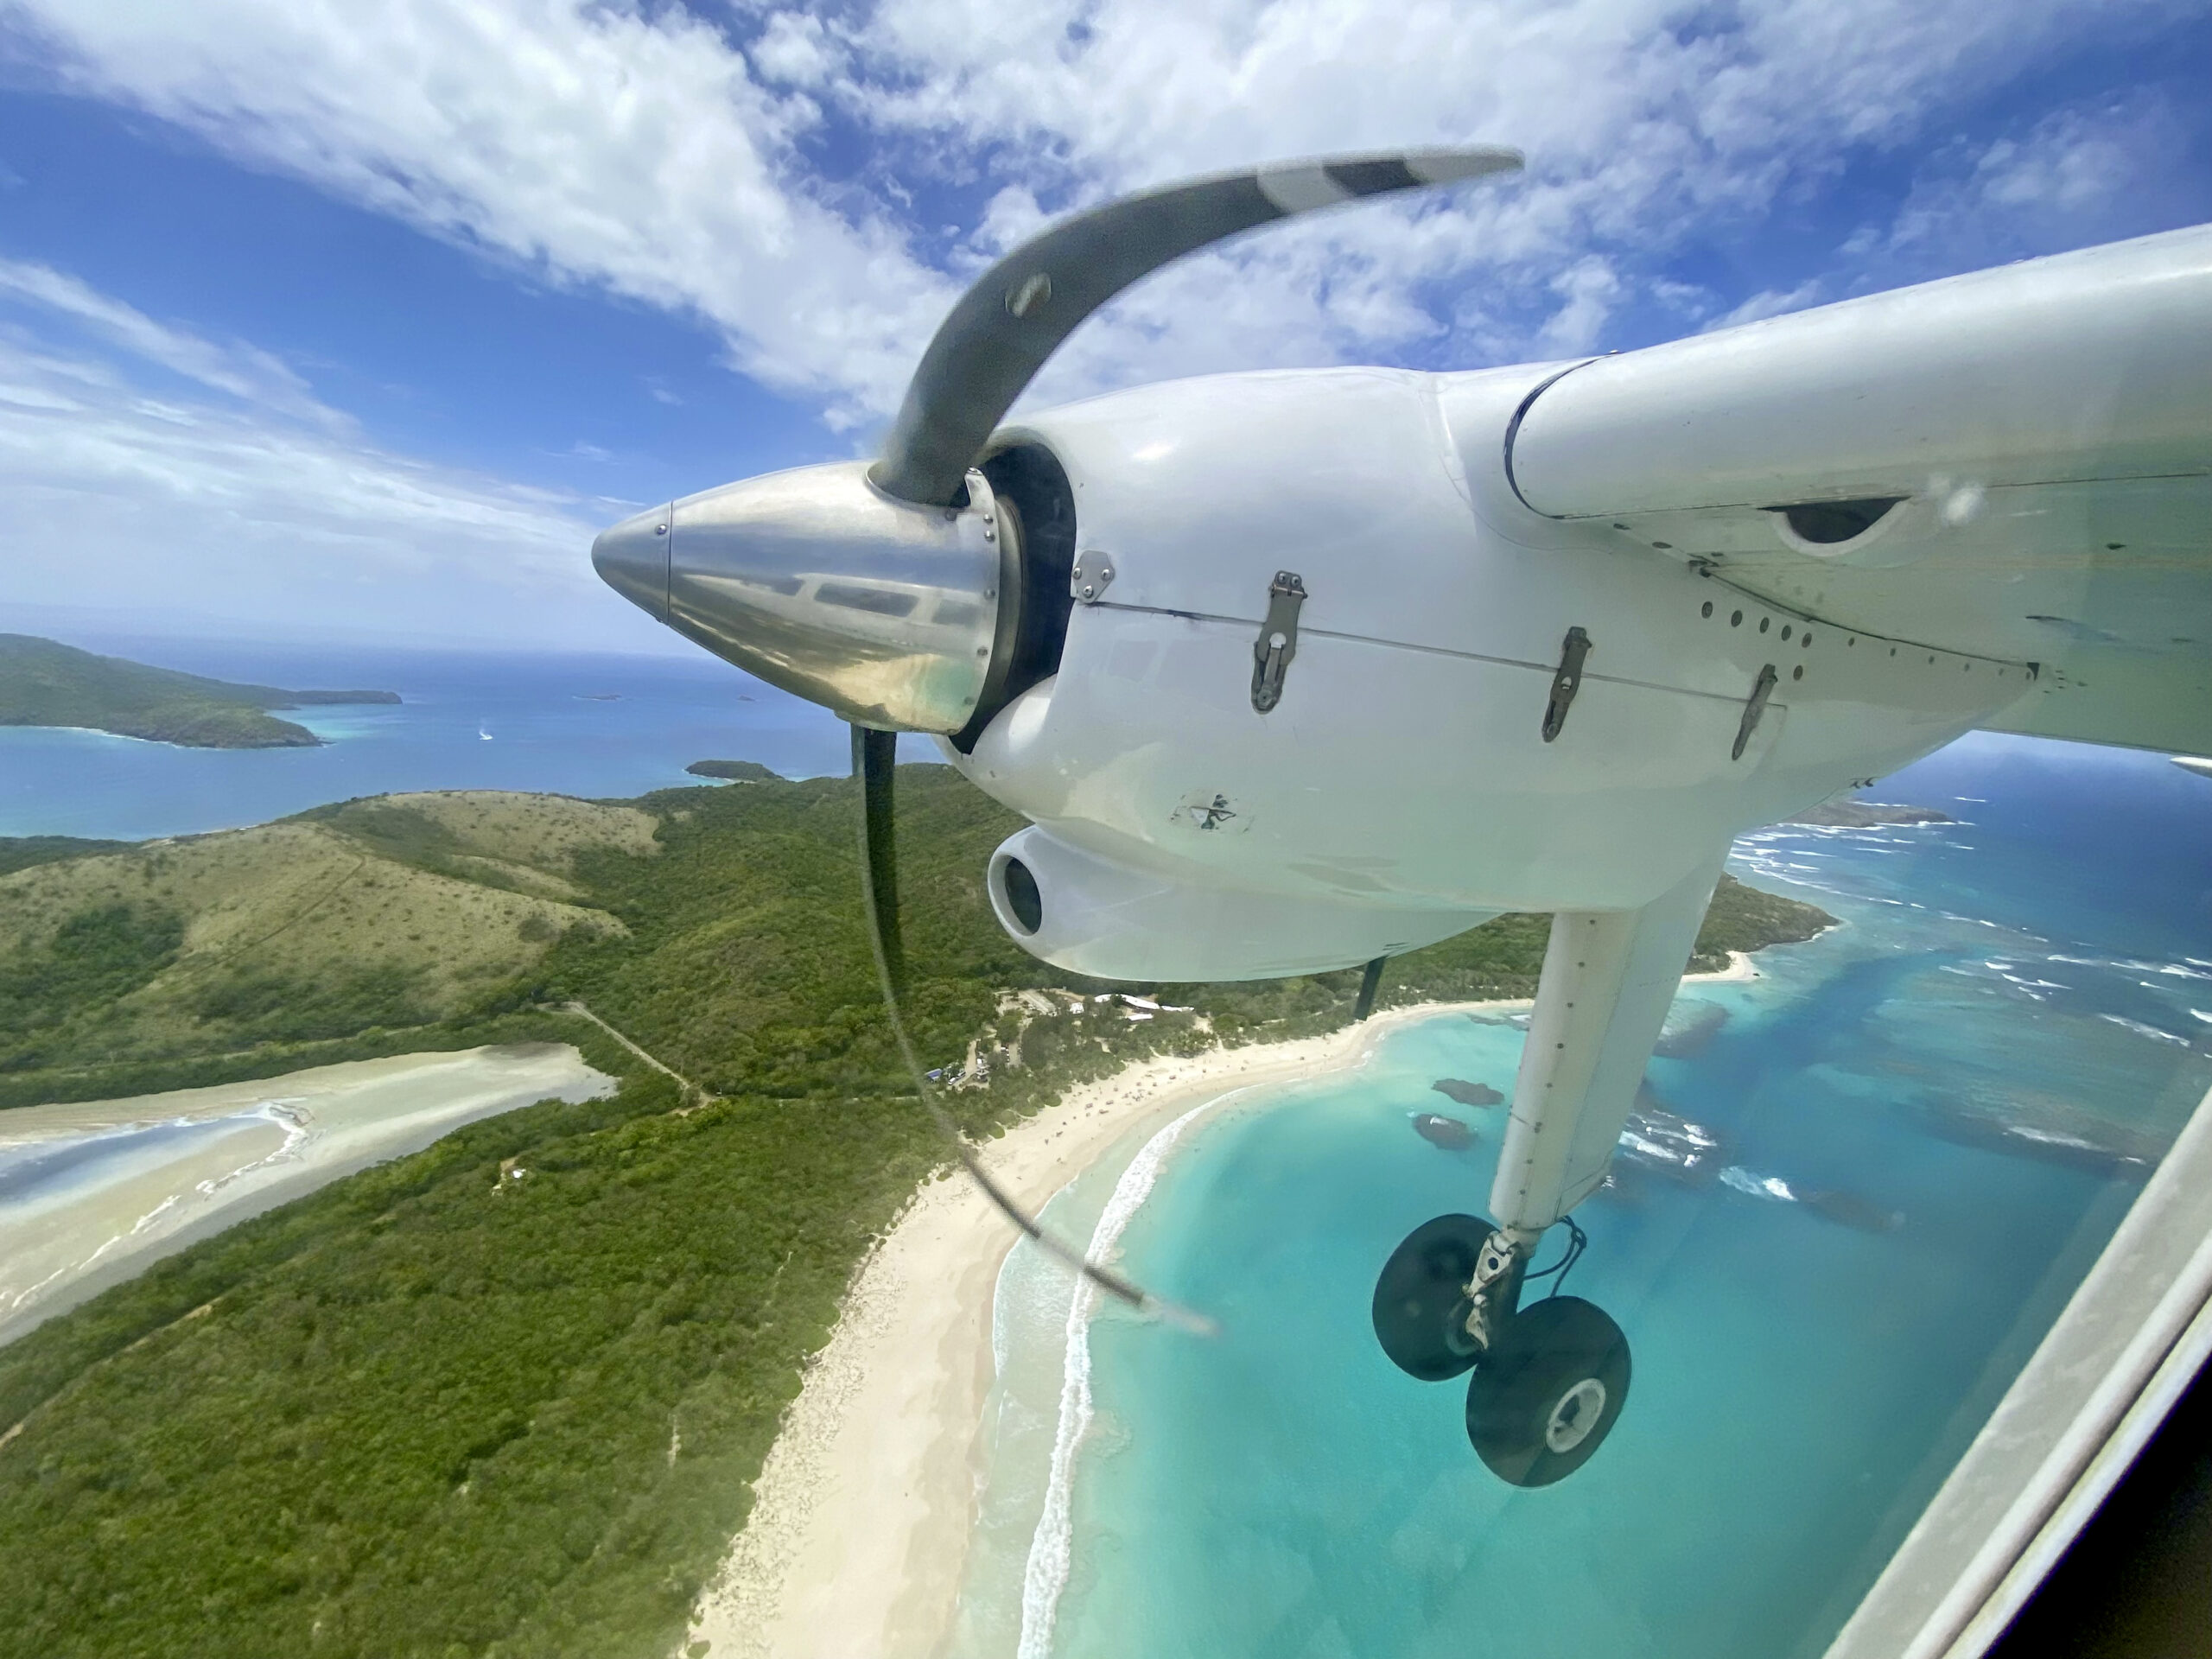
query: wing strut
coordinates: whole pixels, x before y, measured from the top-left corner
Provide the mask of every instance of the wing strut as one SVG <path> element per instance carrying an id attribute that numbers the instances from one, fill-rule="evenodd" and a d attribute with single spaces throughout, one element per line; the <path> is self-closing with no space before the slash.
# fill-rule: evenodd
<path id="1" fill-rule="evenodd" d="M 1377 957 L 1368 963 L 1365 967 L 1352 1018 L 1354 1023 L 1363 1022 L 1372 1014 L 1382 970 L 1388 957 Z"/>

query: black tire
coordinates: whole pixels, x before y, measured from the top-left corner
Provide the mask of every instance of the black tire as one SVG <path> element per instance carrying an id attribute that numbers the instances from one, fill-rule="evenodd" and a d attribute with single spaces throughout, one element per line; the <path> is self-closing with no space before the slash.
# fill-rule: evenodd
<path id="1" fill-rule="evenodd" d="M 1391 1255 L 1378 1278 L 1372 1306 L 1373 1325 L 1384 1352 L 1401 1370 L 1422 1381 L 1445 1381 L 1459 1375 L 1473 1364 L 1476 1355 L 1464 1334 L 1465 1292 L 1483 1245 L 1494 1230 L 1490 1223 L 1474 1216 L 1454 1214 L 1437 1217 L 1413 1230 Z"/>
<path id="2" fill-rule="evenodd" d="M 1516 1314 L 1498 1345 L 1471 1378 L 1466 1408 L 1467 1432 L 1475 1450 L 1492 1472 L 1516 1487 L 1540 1487 L 1562 1479 L 1587 1463 L 1610 1433 L 1627 1400 L 1631 1370 L 1628 1342 L 1616 1323 L 1597 1306 L 1578 1298 L 1554 1297 L 1527 1306 Z"/>

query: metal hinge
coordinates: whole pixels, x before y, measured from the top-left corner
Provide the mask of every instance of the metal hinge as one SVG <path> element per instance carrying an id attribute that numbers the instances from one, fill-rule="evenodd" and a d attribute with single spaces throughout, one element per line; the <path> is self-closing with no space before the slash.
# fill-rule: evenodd
<path id="1" fill-rule="evenodd" d="M 1461 1327 L 1466 1345 L 1463 1351 L 1486 1354 L 1505 1321 L 1516 1312 L 1511 1303 L 1517 1299 L 1520 1274 L 1514 1270 L 1526 1263 L 1510 1236 L 1502 1230 L 1491 1234 L 1482 1249 L 1471 1277 L 1463 1287 L 1465 1313 Z"/>
<path id="2" fill-rule="evenodd" d="M 1296 652 L 1299 610 L 1307 595 L 1299 574 L 1279 570 L 1268 589 L 1269 601 L 1267 614 L 1254 647 L 1255 665 L 1250 697 L 1255 711 L 1264 715 L 1280 703 L 1287 667 Z"/>
<path id="3" fill-rule="evenodd" d="M 1541 727 L 1542 741 L 1549 744 L 1559 736 L 1580 683 L 1584 662 L 1592 645 L 1586 631 L 1580 626 L 1573 626 L 1566 634 L 1560 664 L 1555 674 Z"/>
<path id="4" fill-rule="evenodd" d="M 1759 723 L 1772 691 L 1779 678 L 1775 664 L 1768 664 L 1762 668 L 1751 695 L 1745 707 L 1732 753 L 1732 760 L 1741 759 Z"/>

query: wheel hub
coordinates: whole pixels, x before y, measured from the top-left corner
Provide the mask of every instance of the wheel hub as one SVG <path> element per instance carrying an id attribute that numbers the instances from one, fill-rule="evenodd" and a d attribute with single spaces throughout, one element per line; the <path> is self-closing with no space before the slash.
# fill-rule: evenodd
<path id="1" fill-rule="evenodd" d="M 1565 1453 L 1580 1445 L 1603 1420 L 1609 1394 L 1604 1383 L 1595 1377 L 1585 1377 L 1568 1390 L 1555 1403 L 1545 1425 L 1544 1438 L 1547 1447 L 1554 1453 Z"/>

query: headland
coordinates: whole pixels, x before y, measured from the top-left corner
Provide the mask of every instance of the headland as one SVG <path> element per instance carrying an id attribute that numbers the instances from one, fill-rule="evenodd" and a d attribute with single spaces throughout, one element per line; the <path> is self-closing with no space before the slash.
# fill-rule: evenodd
<path id="1" fill-rule="evenodd" d="M 226 682 L 98 654 L 35 636 L 0 633 L 0 725 L 78 728 L 188 747 L 256 748 L 318 747 L 324 741 L 303 726 L 275 717 L 271 710 L 296 710 L 305 707 L 398 703 L 397 692 L 363 690 L 296 690 Z"/>

